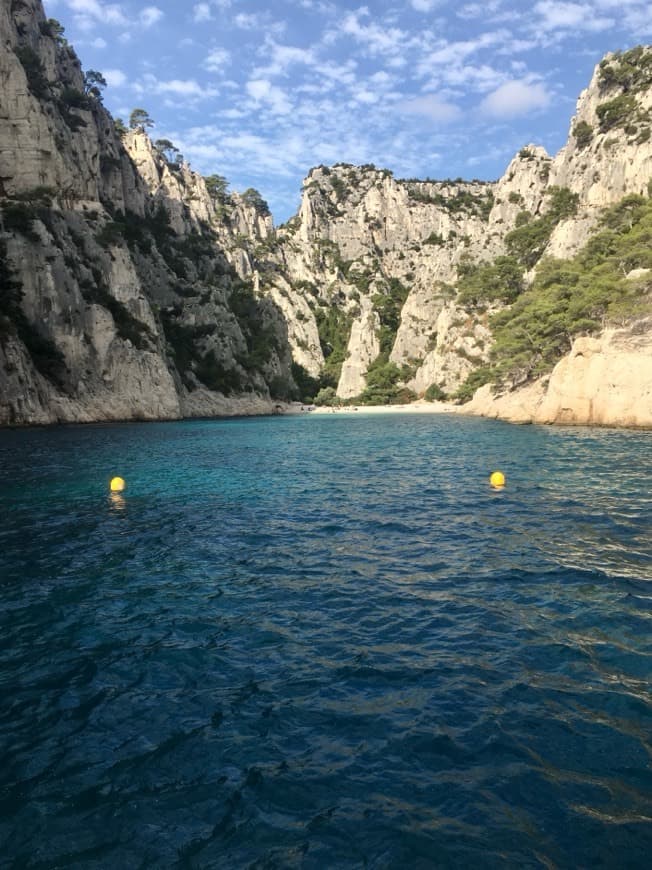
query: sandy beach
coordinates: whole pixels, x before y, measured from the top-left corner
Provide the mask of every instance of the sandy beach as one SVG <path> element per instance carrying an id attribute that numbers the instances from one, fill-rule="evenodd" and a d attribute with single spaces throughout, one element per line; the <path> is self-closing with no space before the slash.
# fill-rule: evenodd
<path id="1" fill-rule="evenodd" d="M 439 402 L 417 401 L 413 403 L 402 405 L 366 405 L 344 406 L 314 406 L 293 404 L 287 413 L 296 414 L 305 414 L 324 415 L 337 414 L 342 415 L 365 414 L 426 414 L 459 413 L 459 407 L 451 403 Z"/>

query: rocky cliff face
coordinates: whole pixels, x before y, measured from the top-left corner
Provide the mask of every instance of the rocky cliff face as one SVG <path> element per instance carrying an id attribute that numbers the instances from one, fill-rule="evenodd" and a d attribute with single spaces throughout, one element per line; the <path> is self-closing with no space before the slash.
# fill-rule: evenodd
<path id="1" fill-rule="evenodd" d="M 463 407 L 465 413 L 497 418 L 519 423 L 531 423 L 641 427 L 652 428 L 652 318 L 638 320 L 635 328 L 605 330 L 599 337 L 581 337 L 575 340 L 571 352 L 559 362 L 548 379 L 538 381 L 521 390 L 495 395 L 488 385 L 479 389 L 471 402 Z"/>
<path id="2" fill-rule="evenodd" d="M 117 419 L 156 419 L 269 410 L 277 400 L 298 395 L 295 379 L 310 375 L 344 398 L 423 394 L 427 390 L 450 395 L 488 358 L 493 344 L 492 319 L 530 283 L 544 257 L 571 258 L 594 232 L 603 209 L 630 194 L 648 195 L 652 169 L 652 49 L 606 58 L 579 99 L 568 142 L 554 159 L 534 144 L 521 149 L 497 183 L 395 179 L 388 170 L 339 164 L 314 168 L 306 178 L 299 214 L 276 231 L 264 202 L 252 191 L 230 195 L 170 157 L 139 128 L 119 133 L 102 104 L 100 91 L 54 26 L 45 19 L 40 0 L 13 0 L 0 8 L 0 424 Z M 578 373 L 588 356 L 611 366 L 624 347 L 624 333 L 608 333 L 578 355 L 576 344 L 564 367 L 535 389 L 538 419 L 571 419 L 566 396 L 573 382 L 585 384 L 583 396 L 598 388 L 592 375 Z M 606 421 L 604 389 L 590 407 L 575 394 L 576 420 Z M 650 355 L 644 338 L 632 340 L 628 358 Z M 486 388 L 472 407 L 487 409 Z M 645 315 L 637 321 L 644 337 L 650 330 Z"/>
<path id="3" fill-rule="evenodd" d="M 184 165 L 171 164 L 139 128 L 121 137 L 101 103 L 101 93 L 82 72 L 75 53 L 45 19 L 39 0 L 20 0 L 0 7 L 0 201 L 3 229 L 0 247 L 0 424 L 113 419 L 165 419 L 191 415 L 270 410 L 275 396 L 286 397 L 293 388 L 285 318 L 270 299 L 259 298 L 253 289 L 251 256 L 237 245 L 238 234 L 247 233 L 250 239 L 264 239 L 271 229 L 271 216 L 237 197 L 211 196 L 203 179 Z"/>
<path id="4" fill-rule="evenodd" d="M 490 263 L 502 255 L 515 255 L 525 269 L 524 286 L 531 281 L 538 263 L 545 257 L 570 258 L 587 242 L 605 208 L 632 194 L 648 196 L 652 170 L 651 111 L 652 101 L 651 50 L 639 49 L 621 56 L 608 56 L 596 70 L 589 87 L 580 95 L 566 146 L 553 159 L 540 147 L 528 145 L 518 153 L 497 183 L 431 182 L 394 179 L 389 171 L 343 165 L 313 169 L 306 179 L 299 214 L 278 234 L 277 273 L 269 277 L 269 292 L 277 299 L 284 297 L 294 358 L 314 375 L 322 369 L 333 349 L 324 338 L 324 311 L 338 308 L 347 346 L 340 366 L 333 367 L 338 395 L 343 399 L 360 395 L 367 385 L 368 373 L 381 358 L 401 368 L 400 383 L 419 395 L 435 384 L 438 390 L 451 395 L 477 366 L 486 361 L 492 340 L 489 318 L 506 299 L 480 311 L 459 293 L 461 276 L 469 264 Z M 514 237 L 514 231 L 526 225 L 540 233 L 529 251 L 522 248 L 530 240 Z"/>

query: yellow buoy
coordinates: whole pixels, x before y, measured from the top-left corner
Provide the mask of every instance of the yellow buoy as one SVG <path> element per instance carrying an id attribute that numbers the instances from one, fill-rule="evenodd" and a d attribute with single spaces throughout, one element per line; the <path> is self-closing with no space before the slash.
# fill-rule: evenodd
<path id="1" fill-rule="evenodd" d="M 124 491 L 126 487 L 126 483 L 124 479 L 118 476 L 111 479 L 110 486 L 110 490 L 115 493 Z"/>
<path id="2" fill-rule="evenodd" d="M 494 487 L 505 487 L 505 477 L 503 473 L 499 471 L 494 471 L 490 477 L 490 484 Z"/>

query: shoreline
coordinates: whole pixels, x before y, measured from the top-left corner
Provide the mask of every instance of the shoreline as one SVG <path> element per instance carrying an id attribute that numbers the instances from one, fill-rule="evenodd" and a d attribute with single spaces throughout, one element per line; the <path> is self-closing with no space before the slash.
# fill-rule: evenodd
<path id="1" fill-rule="evenodd" d="M 502 413 L 498 409 L 493 413 L 488 413 L 486 409 L 475 408 L 471 402 L 461 406 L 445 402 L 428 402 L 424 400 L 418 400 L 413 403 L 402 405 L 385 405 L 331 406 L 312 406 L 295 403 L 282 411 L 277 412 L 279 416 L 292 415 L 312 416 L 337 415 L 345 416 L 364 415 L 404 415 L 414 414 L 437 415 L 448 414 L 490 420 L 495 420 L 512 425 L 536 425 L 579 428 L 628 430 L 635 431 L 652 431 L 652 426 L 646 423 L 620 422 L 609 420 L 604 421 L 569 419 L 537 419 L 533 415 Z"/>
<path id="2" fill-rule="evenodd" d="M 444 402 L 430 402 L 419 400 L 409 404 L 385 405 L 327 406 L 310 406 L 310 409 L 299 413 L 322 415 L 335 414 L 343 415 L 366 414 L 429 414 L 460 413 L 459 406 Z"/>
<path id="3" fill-rule="evenodd" d="M 609 420 L 604 421 L 571 419 L 538 419 L 530 413 L 513 414 L 495 406 L 489 410 L 485 407 L 477 407 L 473 401 L 464 405 L 458 405 L 447 402 L 431 402 L 421 399 L 409 404 L 391 405 L 318 406 L 297 402 L 290 403 L 270 400 L 258 402 L 226 400 L 216 412 L 198 413 L 156 418 L 130 417 L 106 417 L 102 419 L 66 419 L 12 423 L 0 423 L 0 430 L 9 431 L 56 428 L 67 426 L 97 426 L 175 422 L 190 420 L 222 420 L 260 417 L 311 416 L 339 415 L 346 416 L 393 415 L 441 415 L 446 414 L 495 420 L 515 425 L 538 425 L 601 429 L 626 429 L 634 431 L 652 431 L 652 424 Z"/>

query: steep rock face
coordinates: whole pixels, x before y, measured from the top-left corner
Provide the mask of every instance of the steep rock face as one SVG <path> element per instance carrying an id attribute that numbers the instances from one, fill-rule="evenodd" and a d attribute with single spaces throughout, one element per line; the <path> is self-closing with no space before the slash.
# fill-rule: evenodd
<path id="1" fill-rule="evenodd" d="M 361 300 L 361 309 L 358 318 L 353 321 L 347 348 L 347 358 L 344 360 L 338 385 L 338 395 L 344 398 L 352 398 L 362 393 L 366 385 L 366 374 L 370 365 L 377 357 L 380 352 L 380 343 L 378 339 L 379 319 L 369 299 L 364 296 Z"/>
<path id="2" fill-rule="evenodd" d="M 292 361 L 348 399 L 364 393 L 373 377 L 422 394 L 431 386 L 451 395 L 488 356 L 492 344 L 491 315 L 513 302 L 516 295 L 498 291 L 479 302 L 464 282 L 471 274 L 489 282 L 492 263 L 507 254 L 526 271 L 523 287 L 533 280 L 543 256 L 573 256 L 595 230 L 601 209 L 628 194 L 648 194 L 652 170 L 650 49 L 606 58 L 579 99 L 568 142 L 554 159 L 536 145 L 524 146 L 498 182 L 398 180 L 387 170 L 341 164 L 313 169 L 307 176 L 298 215 L 276 231 L 266 205 L 254 190 L 229 195 L 219 176 L 204 179 L 137 128 L 120 136 L 72 49 L 45 18 L 40 0 L 15 0 L 0 7 L 0 424 L 132 418 L 155 419 L 268 410 L 295 391 Z M 643 419 L 616 402 L 614 391 L 632 396 L 625 383 L 636 359 L 647 359 L 649 323 L 642 318 L 641 338 L 625 346 L 625 332 L 580 343 L 549 379 L 484 407 L 526 418 L 605 422 L 610 401 L 622 421 Z M 513 234 L 525 226 L 537 244 Z M 612 382 L 618 385 L 605 394 L 598 377 Z M 488 402 L 485 388 L 472 407 Z"/>
<path id="3" fill-rule="evenodd" d="M 41 185 L 55 190 L 62 205 L 79 208 L 83 202 L 112 201 L 118 208 L 142 212 L 143 197 L 141 187 L 128 161 L 122 161 L 123 150 L 111 119 L 98 100 L 84 100 L 85 85 L 80 63 L 71 47 L 60 43 L 49 33 L 40 0 L 21 0 L 15 4 L 4 3 L 0 9 L 0 35 L 2 42 L 0 59 L 0 195 L 22 194 Z"/>
<path id="4" fill-rule="evenodd" d="M 579 196 L 579 210 L 577 218 L 562 222 L 553 233 L 546 254 L 562 258 L 572 256 L 588 239 L 600 211 L 630 194 L 647 194 L 652 172 L 652 142 L 650 135 L 652 100 L 652 90 L 648 85 L 638 90 L 628 82 L 621 82 L 607 74 L 609 66 L 618 60 L 616 55 L 608 55 L 596 68 L 589 85 L 579 96 L 575 114 L 571 121 L 567 143 L 556 156 L 550 167 L 549 184 L 568 188 Z M 605 112 L 605 106 L 622 99 L 631 100 L 631 105 L 624 104 L 624 111 L 620 117 L 617 103 L 613 113 Z"/>
<path id="5" fill-rule="evenodd" d="M 0 7 L 0 291 L 0 363 L 0 422 L 17 424 L 114 419 L 168 419 L 196 413 L 273 409 L 271 391 L 286 397 L 293 388 L 285 320 L 271 300 L 258 298 L 253 290 L 254 265 L 248 250 L 237 244 L 243 231 L 254 241 L 264 239 L 272 228 L 269 214 L 240 197 L 212 196 L 202 178 L 184 165 L 172 165 L 139 128 L 121 138 L 101 102 L 101 93 L 83 73 L 75 53 L 46 20 L 39 0 L 20 0 Z M 242 393 L 242 400 L 224 399 Z"/>
<path id="6" fill-rule="evenodd" d="M 463 409 L 468 413 L 522 422 L 638 427 L 652 428 L 652 318 L 637 321 L 635 328 L 607 330 L 598 337 L 581 337 L 575 340 L 571 352 L 558 363 L 549 377 L 513 393 L 494 396 L 489 386 L 482 387 L 471 402 Z"/>
<path id="7" fill-rule="evenodd" d="M 595 231 L 602 210 L 630 194 L 647 195 L 652 177 L 652 88 L 649 81 L 650 49 L 638 49 L 621 63 L 618 56 L 609 56 L 596 69 L 590 84 L 579 98 L 566 146 L 553 158 L 537 145 L 524 146 L 497 183 L 396 181 L 387 170 L 341 165 L 314 168 L 305 181 L 300 212 L 278 236 L 280 268 L 290 288 L 300 288 L 301 298 L 309 300 L 317 330 L 320 306 L 338 306 L 348 317 L 347 351 L 336 390 L 345 399 L 360 394 L 381 333 L 385 347 L 391 330 L 388 360 L 403 368 L 405 385 L 419 395 L 434 383 L 450 395 L 487 356 L 492 340 L 488 316 L 500 308 L 501 298 L 482 308 L 461 304 L 457 293 L 458 271 L 470 264 L 488 263 L 505 253 L 520 259 L 526 270 L 525 285 L 532 281 L 542 257 L 568 258 L 576 254 Z M 296 298 L 289 289 L 289 335 L 295 359 L 315 374 L 320 369 L 324 349 L 293 330 L 292 309 Z M 398 325 L 383 322 L 387 296 L 394 295 L 399 311 Z M 514 229 L 531 224 L 532 239 L 511 240 Z"/>
<path id="8" fill-rule="evenodd" d="M 394 324 L 390 361 L 417 370 L 430 350 L 432 335 L 444 302 L 451 290 L 446 283 L 455 281 L 457 264 L 466 257 L 486 261 L 501 251 L 504 219 L 497 216 L 493 230 L 488 223 L 493 204 L 493 185 L 486 183 L 399 181 L 386 170 L 342 164 L 313 169 L 305 182 L 299 215 L 278 232 L 278 263 L 290 292 L 291 305 L 299 305 L 298 298 L 307 299 L 311 308 L 310 341 L 289 322 L 289 336 L 295 359 L 314 375 L 323 366 L 324 350 L 315 340 L 319 310 L 336 305 L 348 315 L 350 323 L 346 353 L 336 391 L 343 398 L 353 397 L 364 390 L 366 372 L 379 352 L 379 332 L 384 326 L 380 310 L 393 295 L 400 300 L 398 323 Z M 452 341 L 446 346 L 451 372 L 456 372 L 456 343 Z M 274 294 L 284 279 L 272 275 L 269 280 Z"/>

